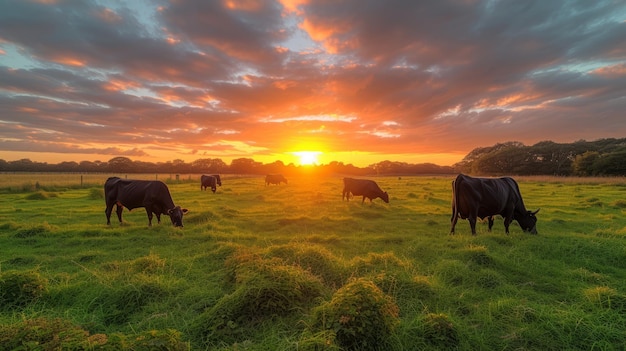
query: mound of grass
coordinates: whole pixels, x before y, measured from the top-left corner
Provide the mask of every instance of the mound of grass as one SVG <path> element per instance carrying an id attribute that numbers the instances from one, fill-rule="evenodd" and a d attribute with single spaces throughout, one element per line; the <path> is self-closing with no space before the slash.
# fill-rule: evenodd
<path id="1" fill-rule="evenodd" d="M 14 237 L 19 238 L 43 237 L 48 236 L 55 228 L 48 223 L 44 222 L 43 224 L 21 229 L 17 231 L 14 235 Z"/>
<path id="2" fill-rule="evenodd" d="M 35 302 L 45 294 L 48 289 L 48 280 L 40 275 L 38 272 L 30 271 L 9 271 L 0 275 L 0 307 L 5 309 L 22 308 L 31 303 Z"/>
<path id="3" fill-rule="evenodd" d="M 51 197 L 55 197 L 59 196 L 54 193 L 49 193 L 38 191 L 39 192 L 34 192 L 30 194 L 25 197 L 26 200 L 46 200 Z"/>
<path id="4" fill-rule="evenodd" d="M 371 274 L 366 277 L 372 280 L 383 292 L 393 297 L 397 300 L 401 299 L 404 300 L 427 299 L 433 297 L 435 294 L 435 289 L 433 284 L 429 278 L 425 276 L 413 276 L 409 271 L 383 271 L 376 274 Z"/>
<path id="5" fill-rule="evenodd" d="M 41 318 L 34 318 L 10 325 L 0 326 L 0 344 L 3 350 L 118 350 L 150 351 L 155 350 L 188 351 L 190 348 L 188 343 L 182 340 L 181 333 L 173 329 L 163 330 L 154 330 L 133 335 L 127 335 L 116 333 L 112 335 L 100 334 L 91 334 L 86 330 L 66 320 L 58 318 L 51 319 Z"/>
<path id="6" fill-rule="evenodd" d="M 165 266 L 166 261 L 155 254 L 150 254 L 150 255 L 138 258 L 134 260 L 130 263 L 132 267 L 136 272 L 147 273 L 155 273 L 163 269 Z"/>
<path id="7" fill-rule="evenodd" d="M 100 188 L 91 188 L 89 192 L 88 198 L 92 200 L 99 200 L 104 199 L 104 189 Z"/>
<path id="8" fill-rule="evenodd" d="M 471 276 L 473 275 L 467 265 L 458 260 L 444 259 L 437 263 L 434 274 L 441 281 L 454 286 L 469 284 L 472 280 Z"/>
<path id="9" fill-rule="evenodd" d="M 128 322 L 135 313 L 139 313 L 143 307 L 153 302 L 159 301 L 170 293 L 168 289 L 155 279 L 148 279 L 144 277 L 135 277 L 133 282 L 119 286 L 111 287 L 103 287 L 102 292 L 90 306 L 91 312 L 100 312 L 103 316 L 103 323 L 108 326 L 113 325 L 121 325 Z"/>
<path id="10" fill-rule="evenodd" d="M 362 275 L 371 272 L 383 270 L 405 269 L 411 265 L 408 262 L 399 258 L 392 252 L 386 252 L 384 253 L 368 253 L 364 258 L 359 256 L 355 257 L 350 263 L 355 275 Z"/>
<path id="11" fill-rule="evenodd" d="M 456 350 L 459 345 L 459 334 L 457 328 L 451 320 L 449 316 L 443 313 L 429 313 L 421 318 L 421 325 L 420 336 L 426 340 L 428 344 L 434 346 L 439 350 Z"/>
<path id="12" fill-rule="evenodd" d="M 596 287 L 589 288 L 584 291 L 584 295 L 588 301 L 597 306 L 603 308 L 617 311 L 621 313 L 626 313 L 626 295 L 618 293 L 615 289 L 610 288 L 606 286 L 598 286 Z"/>
<path id="13" fill-rule="evenodd" d="M 267 254 L 273 257 L 277 257 L 283 259 L 286 264 L 297 265 L 310 272 L 314 275 L 320 277 L 325 284 L 332 287 L 338 287 L 343 285 L 348 276 L 348 270 L 344 262 L 336 257 L 328 250 L 321 246 L 307 244 L 292 243 L 284 245 L 275 245 L 271 246 L 266 249 Z"/>
<path id="14" fill-rule="evenodd" d="M 312 326 L 315 331 L 331 331 L 335 333 L 335 341 L 343 350 L 377 350 L 388 349 L 391 342 L 391 337 L 399 323 L 399 309 L 395 302 L 392 298 L 382 292 L 373 282 L 360 278 L 352 281 L 341 288 L 334 294 L 331 300 L 314 309 Z"/>
<path id="15" fill-rule="evenodd" d="M 480 245 L 470 245 L 467 249 L 462 250 L 462 254 L 467 260 L 469 262 L 476 265 L 489 267 L 494 265 L 494 260 L 488 253 L 487 247 Z"/>
<path id="16" fill-rule="evenodd" d="M 626 200 L 620 199 L 614 201 L 609 204 L 613 207 L 620 208 L 626 208 Z"/>
<path id="17" fill-rule="evenodd" d="M 194 328 L 204 344 L 208 346 L 220 344 L 230 344 L 244 340 L 248 337 L 249 330 L 253 329 L 264 321 L 282 317 L 300 311 L 308 309 L 314 301 L 325 295 L 326 289 L 320 280 L 307 271 L 298 266 L 286 265 L 282 259 L 264 259 L 257 255 L 245 253 L 239 253 L 229 261 L 230 265 L 235 265 L 235 290 L 221 298 L 216 304 L 204 312 L 197 318 Z"/>

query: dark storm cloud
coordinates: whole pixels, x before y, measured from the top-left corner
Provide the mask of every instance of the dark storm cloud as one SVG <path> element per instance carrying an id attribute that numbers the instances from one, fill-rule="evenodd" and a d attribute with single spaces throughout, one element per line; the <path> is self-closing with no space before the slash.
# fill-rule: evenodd
<path id="1" fill-rule="evenodd" d="M 310 1 L 306 0 L 140 1 L 0 1 L 0 138 L 0 150 L 74 153 L 154 155 L 164 152 L 219 156 L 280 153 L 296 143 L 317 143 L 335 151 L 357 151 L 414 155 L 420 152 L 465 154 L 475 147 L 513 140 L 531 143 L 547 139 L 561 142 L 606 137 L 623 137 L 626 132 L 623 116 L 626 102 L 626 5 L 618 0 L 580 1 L 445 0 L 439 1 L 385 0 Z"/>

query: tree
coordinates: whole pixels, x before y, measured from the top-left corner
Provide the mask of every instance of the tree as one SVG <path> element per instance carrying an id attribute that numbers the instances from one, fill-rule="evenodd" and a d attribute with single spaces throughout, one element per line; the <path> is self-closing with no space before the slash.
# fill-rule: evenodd
<path id="1" fill-rule="evenodd" d="M 227 171 L 228 165 L 218 158 L 214 159 L 208 158 L 200 159 L 196 160 L 191 163 L 191 167 L 192 173 L 215 174 L 224 173 L 226 169 Z"/>
<path id="2" fill-rule="evenodd" d="M 111 172 L 119 172 L 121 173 L 132 172 L 134 168 L 133 165 L 133 161 L 126 157 L 117 157 L 110 159 L 108 162 L 108 170 Z"/>
<path id="3" fill-rule="evenodd" d="M 584 153 L 576 156 L 572 164 L 572 170 L 575 175 L 582 176 L 587 176 L 594 175 L 595 171 L 594 168 L 594 164 L 599 157 L 600 157 L 600 153 L 595 151 L 588 151 Z"/>
<path id="4" fill-rule="evenodd" d="M 262 164 L 263 163 L 257 162 L 250 158 L 238 158 L 231 161 L 230 169 L 231 173 L 242 174 L 262 174 L 263 172 L 259 169 Z"/>
<path id="5" fill-rule="evenodd" d="M 596 173 L 596 175 L 601 175 L 622 176 L 626 175 L 626 150 L 622 149 L 614 152 L 603 154 L 596 158 L 592 166 Z"/>
<path id="6" fill-rule="evenodd" d="M 515 174 L 519 172 L 520 165 L 522 165 L 527 158 L 527 153 L 524 149 L 513 146 L 509 148 L 500 148 L 481 157 L 475 162 L 475 167 L 473 167 L 477 172 L 479 174 L 490 174 L 494 175 Z"/>
<path id="7" fill-rule="evenodd" d="M 267 174 L 278 173 L 285 173 L 286 167 L 282 161 L 278 160 L 272 163 L 268 164 L 265 164 L 263 167 L 265 171 L 262 173 L 269 173 Z"/>

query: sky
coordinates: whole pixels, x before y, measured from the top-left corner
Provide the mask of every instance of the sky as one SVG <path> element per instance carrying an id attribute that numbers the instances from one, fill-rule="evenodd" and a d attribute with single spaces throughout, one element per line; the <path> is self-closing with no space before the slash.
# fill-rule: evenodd
<path id="1" fill-rule="evenodd" d="M 514 140 L 528 145 L 547 140 L 564 143 L 626 136 L 626 2 L 619 0 L 217 0 L 0 0 L 0 158 L 9 161 L 27 158 L 36 162 L 105 161 L 121 156 L 148 162 L 218 158 L 227 163 L 238 158 L 252 158 L 258 162 L 311 163 L 325 164 L 336 161 L 363 167 L 386 160 L 414 163 L 454 164 L 475 148 Z"/>

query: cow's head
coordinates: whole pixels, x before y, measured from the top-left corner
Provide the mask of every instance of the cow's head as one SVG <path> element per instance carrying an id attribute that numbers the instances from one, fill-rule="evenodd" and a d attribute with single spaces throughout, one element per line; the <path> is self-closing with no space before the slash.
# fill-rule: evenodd
<path id="1" fill-rule="evenodd" d="M 389 197 L 387 192 L 385 192 L 380 196 L 382 200 L 386 203 L 389 203 Z"/>
<path id="2" fill-rule="evenodd" d="M 183 214 L 187 213 L 189 209 L 183 209 L 179 206 L 177 206 L 172 209 L 168 210 L 167 214 L 168 214 L 171 220 L 173 225 L 176 227 L 183 227 Z"/>
<path id="3" fill-rule="evenodd" d="M 527 211 L 518 218 L 517 217 L 517 221 L 522 229 L 525 231 L 529 232 L 532 234 L 537 234 L 536 226 L 537 218 L 535 215 L 538 213 L 539 209 L 535 210 L 537 211 Z"/>

